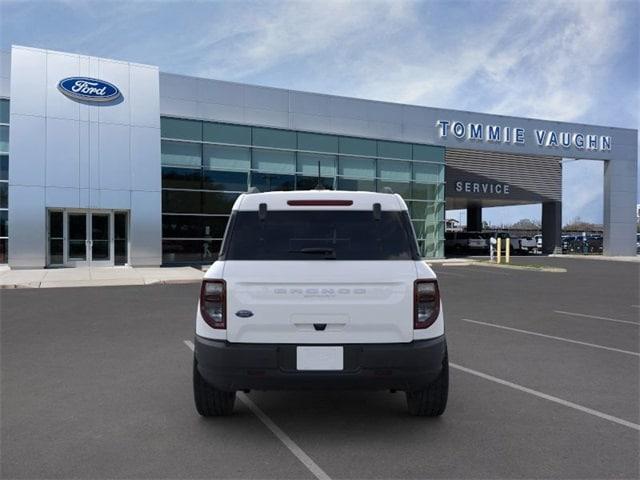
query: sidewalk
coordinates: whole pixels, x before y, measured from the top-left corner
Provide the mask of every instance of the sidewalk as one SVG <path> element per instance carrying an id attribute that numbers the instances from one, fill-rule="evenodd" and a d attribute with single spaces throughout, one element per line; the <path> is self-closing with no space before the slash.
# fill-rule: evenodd
<path id="1" fill-rule="evenodd" d="M 189 283 L 199 282 L 203 276 L 203 271 L 190 267 L 163 268 L 105 267 L 96 268 L 89 267 L 85 268 L 75 268 L 16 270 L 4 269 L 0 270 L 0 288 L 44 288 L 67 287 L 112 286 L 166 284 Z"/>

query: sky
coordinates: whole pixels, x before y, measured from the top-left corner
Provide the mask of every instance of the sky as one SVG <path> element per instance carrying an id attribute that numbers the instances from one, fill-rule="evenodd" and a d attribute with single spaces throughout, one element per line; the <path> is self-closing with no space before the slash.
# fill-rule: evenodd
<path id="1" fill-rule="evenodd" d="M 639 82 L 640 0 L 539 1 L 535 0 L 490 1 L 363 1 L 135 1 L 111 2 L 104 0 L 26 1 L 0 0 L 0 49 L 9 50 L 12 44 L 52 49 L 156 65 L 162 71 L 299 90 L 445 108 L 631 128 L 639 127 L 640 89 Z M 601 162 L 571 161 L 563 163 L 563 222 L 576 218 L 602 223 L 603 166 Z M 523 218 L 540 219 L 540 205 L 484 209 L 484 218 L 494 224 L 509 223 Z M 448 212 L 448 216 L 458 219 L 458 212 Z"/>

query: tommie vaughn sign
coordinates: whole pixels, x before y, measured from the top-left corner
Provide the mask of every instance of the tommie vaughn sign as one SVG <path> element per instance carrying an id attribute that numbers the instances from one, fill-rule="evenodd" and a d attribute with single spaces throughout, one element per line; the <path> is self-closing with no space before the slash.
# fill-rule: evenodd
<path id="1" fill-rule="evenodd" d="M 108 102 L 118 99 L 121 95 L 120 90 L 114 85 L 108 82 L 94 78 L 84 77 L 71 77 L 60 80 L 58 84 L 58 88 L 64 95 L 75 99 L 93 102 Z"/>
<path id="2" fill-rule="evenodd" d="M 480 142 L 514 144 L 526 144 L 526 132 L 525 128 L 497 125 L 487 125 L 479 123 L 464 123 L 459 121 L 437 120 L 436 125 L 440 138 L 446 138 L 450 135 L 460 140 Z M 538 129 L 534 129 L 534 140 L 538 146 L 545 148 L 557 148 L 561 147 L 568 148 L 572 147 L 594 151 L 611 151 L 612 140 L 610 136 Z"/>

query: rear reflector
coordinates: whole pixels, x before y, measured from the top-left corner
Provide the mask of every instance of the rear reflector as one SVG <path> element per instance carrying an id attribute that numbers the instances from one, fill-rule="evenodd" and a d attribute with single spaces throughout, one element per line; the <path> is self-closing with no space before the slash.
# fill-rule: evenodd
<path id="1" fill-rule="evenodd" d="M 288 200 L 287 203 L 290 206 L 349 206 L 353 205 L 353 200 L 337 200 L 327 199 L 325 200 Z"/>

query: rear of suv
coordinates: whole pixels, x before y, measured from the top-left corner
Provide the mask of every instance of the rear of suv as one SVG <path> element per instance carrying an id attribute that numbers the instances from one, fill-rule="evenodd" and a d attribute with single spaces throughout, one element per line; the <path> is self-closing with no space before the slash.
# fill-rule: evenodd
<path id="1" fill-rule="evenodd" d="M 236 391 L 306 389 L 351 389 L 405 391 L 409 413 L 421 416 L 439 416 L 445 411 L 448 392 L 448 361 L 442 308 L 436 276 L 421 258 L 405 202 L 398 194 L 315 190 L 243 194 L 235 201 L 218 259 L 205 274 L 197 310 L 193 378 L 196 409 L 203 416 L 227 415 L 233 411 Z"/>

